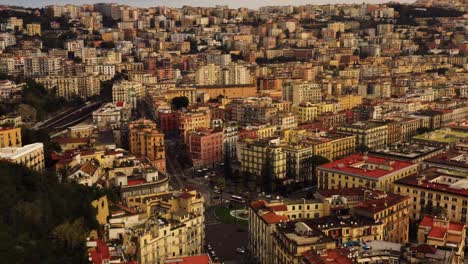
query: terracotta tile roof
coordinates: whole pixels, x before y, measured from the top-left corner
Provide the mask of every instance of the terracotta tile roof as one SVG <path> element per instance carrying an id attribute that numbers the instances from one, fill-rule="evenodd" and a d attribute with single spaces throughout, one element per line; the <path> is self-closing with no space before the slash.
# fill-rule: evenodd
<path id="1" fill-rule="evenodd" d="M 444 238 L 447 232 L 447 230 L 445 228 L 441 227 L 432 227 L 428 235 L 430 237 L 440 238 L 440 239 Z"/>
<path id="2" fill-rule="evenodd" d="M 279 205 L 268 206 L 268 208 L 272 211 L 287 211 L 287 206 L 283 204 Z"/>
<path id="3" fill-rule="evenodd" d="M 81 171 L 89 175 L 94 175 L 98 167 L 90 162 L 85 162 L 80 168 Z"/>
<path id="4" fill-rule="evenodd" d="M 180 257 L 167 259 L 163 262 L 166 264 L 207 264 L 211 263 L 209 256 L 206 254 L 202 254 L 204 255 L 192 256 Z"/>
<path id="5" fill-rule="evenodd" d="M 266 206 L 266 202 L 263 200 L 256 200 L 258 201 L 254 201 L 250 203 L 250 207 L 255 211 L 257 211 L 262 208 L 265 208 Z"/>
<path id="6" fill-rule="evenodd" d="M 355 262 L 351 259 L 346 256 L 351 252 L 347 249 L 343 248 L 341 249 L 333 249 L 327 250 L 325 254 L 320 255 L 316 253 L 311 251 L 307 251 L 302 254 L 304 258 L 304 263 L 311 264 L 351 264 Z"/>
<path id="7" fill-rule="evenodd" d="M 428 216 L 426 215 L 420 223 L 419 226 L 428 227 L 432 227 L 433 225 L 433 219 L 434 221 L 433 217 Z"/>
<path id="8" fill-rule="evenodd" d="M 182 193 L 179 197 L 183 199 L 189 199 L 195 196 L 196 195 L 191 194 L 187 192 L 183 192 L 185 193 Z"/>
<path id="9" fill-rule="evenodd" d="M 269 224 L 274 224 L 279 223 L 283 221 L 287 221 L 288 220 L 287 216 L 277 215 L 277 214 L 273 212 L 269 212 L 262 215 L 263 220 L 265 221 Z"/>
<path id="10" fill-rule="evenodd" d="M 412 247 L 413 250 L 415 250 L 420 253 L 429 254 L 435 254 L 437 250 L 435 247 L 425 244 L 421 244 L 416 247 Z"/>
<path id="11" fill-rule="evenodd" d="M 99 240 L 96 241 L 97 245 L 96 247 L 89 250 L 90 257 L 93 264 L 100 264 L 104 263 L 105 260 L 109 260 L 110 259 L 110 255 L 109 248 L 103 241 Z"/>

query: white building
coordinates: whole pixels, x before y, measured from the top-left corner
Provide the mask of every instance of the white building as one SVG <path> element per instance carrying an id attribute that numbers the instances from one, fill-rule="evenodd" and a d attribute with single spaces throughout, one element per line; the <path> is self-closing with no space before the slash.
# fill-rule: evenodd
<path id="1" fill-rule="evenodd" d="M 27 145 L 21 147 L 10 147 L 0 148 L 0 160 L 4 159 L 5 160 L 14 163 L 20 164 L 25 166 L 33 170 L 39 171 L 43 170 L 45 166 L 44 159 L 44 148 L 43 143 L 35 143 Z"/>

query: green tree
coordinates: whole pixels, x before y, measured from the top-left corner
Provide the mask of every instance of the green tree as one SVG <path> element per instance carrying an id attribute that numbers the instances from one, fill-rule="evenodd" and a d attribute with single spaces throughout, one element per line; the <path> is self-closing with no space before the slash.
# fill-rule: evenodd
<path id="1" fill-rule="evenodd" d="M 174 109 L 178 109 L 185 108 L 189 105 L 189 100 L 188 98 L 184 96 L 179 96 L 181 97 L 174 97 L 172 100 L 172 105 Z"/>
<path id="2" fill-rule="evenodd" d="M 266 158 L 261 173 L 262 186 L 265 192 L 272 193 L 276 191 L 276 187 L 277 181 L 274 179 L 276 179 L 276 175 L 274 174 L 273 165 L 270 155 L 267 150 Z"/>
<path id="3" fill-rule="evenodd" d="M 331 161 L 326 158 L 322 156 L 318 155 L 314 155 L 312 156 L 306 160 L 307 165 L 310 166 L 310 167 L 312 171 L 312 178 L 310 179 L 312 184 L 315 185 L 317 184 L 317 180 L 316 173 L 317 167 L 323 164 L 329 163 Z M 304 179 L 307 181 L 308 181 L 308 179 Z"/>
<path id="4" fill-rule="evenodd" d="M 420 135 L 423 134 L 427 133 L 431 131 L 433 131 L 429 128 L 425 127 L 419 127 L 421 128 L 417 128 L 416 132 L 418 132 L 416 133 Z"/>

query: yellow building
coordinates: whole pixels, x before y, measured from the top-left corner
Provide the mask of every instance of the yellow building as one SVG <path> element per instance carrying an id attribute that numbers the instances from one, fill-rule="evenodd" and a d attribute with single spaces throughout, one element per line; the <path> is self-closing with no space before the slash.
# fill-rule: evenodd
<path id="1" fill-rule="evenodd" d="M 184 113 L 182 113 L 179 118 L 179 130 L 181 134 L 184 138 L 185 142 L 187 142 L 189 132 L 193 131 L 200 128 L 210 128 L 211 124 L 211 117 L 210 112 L 209 110 L 203 111 L 205 110 L 201 110 L 197 111 L 190 112 Z"/>
<path id="2" fill-rule="evenodd" d="M 272 125 L 262 125 L 264 126 L 259 126 L 257 130 L 257 138 L 260 139 L 268 138 L 274 136 L 274 134 L 276 130 L 276 126 Z"/>
<path id="3" fill-rule="evenodd" d="M 20 164 L 33 170 L 41 171 L 45 168 L 44 157 L 44 148 L 42 143 L 34 143 L 32 144 L 26 145 L 22 147 L 8 147 L 0 148 L 0 160 L 5 160 L 9 162 Z"/>
<path id="4" fill-rule="evenodd" d="M 466 173 L 449 169 L 442 170 L 437 168 L 429 168 L 416 175 L 410 176 L 395 182 L 394 187 L 394 192 L 411 197 L 412 206 L 410 208 L 410 216 L 412 220 L 417 221 L 423 218 L 423 214 L 429 214 L 439 212 L 445 215 L 448 220 L 465 223 L 467 222 L 468 206 L 468 192 L 466 186 Z"/>
<path id="5" fill-rule="evenodd" d="M 171 103 L 173 98 L 176 97 L 187 97 L 190 105 L 196 103 L 196 89 L 192 87 L 188 87 L 184 88 L 178 88 L 168 89 L 166 92 L 166 99 L 168 103 Z"/>
<path id="6" fill-rule="evenodd" d="M 351 125 L 346 125 L 338 127 L 337 131 L 340 133 L 354 135 L 356 136 L 356 147 L 378 148 L 385 147 L 388 143 L 388 129 L 387 125 L 371 122 L 358 122 Z"/>
<path id="7" fill-rule="evenodd" d="M 278 263 L 273 261 L 274 248 L 273 243 L 274 239 L 273 235 L 277 228 L 277 225 L 288 220 L 308 218 L 318 218 L 329 215 L 329 209 L 327 204 L 314 200 L 308 200 L 303 199 L 299 200 L 259 200 L 252 202 L 249 207 L 248 246 L 253 258 L 259 263 L 263 264 Z"/>
<path id="8" fill-rule="evenodd" d="M 319 230 L 311 228 L 309 225 L 301 221 L 296 222 L 288 222 L 279 224 L 273 235 L 273 252 L 272 263 L 278 263 L 301 264 L 302 256 L 303 253 L 309 250 L 319 251 L 323 250 L 336 248 L 336 244 L 335 240 L 327 236 Z"/>
<path id="9" fill-rule="evenodd" d="M 9 147 L 21 147 L 22 145 L 21 128 L 0 128 L 0 148 Z"/>
<path id="10" fill-rule="evenodd" d="M 203 250 L 204 238 L 204 200 L 201 194 L 195 191 L 184 191 L 181 192 L 163 193 L 141 202 L 146 203 L 148 219 L 144 225 L 138 230 L 138 248 L 139 263 L 144 264 L 161 263 L 166 259 L 170 257 L 175 257 L 201 254 Z"/>
<path id="11" fill-rule="evenodd" d="M 385 193 L 375 199 L 365 201 L 356 206 L 352 209 L 355 214 L 369 218 L 374 222 L 383 224 L 383 228 L 382 239 L 386 241 L 398 243 L 404 243 L 408 242 L 409 236 L 409 210 L 411 201 L 408 196 L 404 196 L 396 194 Z"/>
<path id="12" fill-rule="evenodd" d="M 109 216 L 109 206 L 107 196 L 103 196 L 98 199 L 94 200 L 91 204 L 97 211 L 96 215 L 96 219 L 100 225 L 104 225 L 107 223 L 107 219 Z"/>
<path id="13" fill-rule="evenodd" d="M 36 35 L 41 36 L 41 25 L 37 23 L 26 24 L 27 34 L 30 36 L 34 36 Z"/>
<path id="14" fill-rule="evenodd" d="M 331 189 L 348 188 L 363 187 L 392 192 L 394 182 L 417 172 L 418 170 L 418 164 L 413 163 L 358 154 L 351 156 L 322 165 L 317 168 L 318 189 Z"/>
<path id="15" fill-rule="evenodd" d="M 347 110 L 354 108 L 354 107 L 362 104 L 362 96 L 358 95 L 346 95 L 337 98 L 338 104 L 338 111 Z"/>
<path id="16" fill-rule="evenodd" d="M 417 235 L 418 243 L 438 247 L 444 247 L 449 248 L 455 252 L 452 263 L 463 263 L 466 233 L 466 223 L 457 222 L 426 215 L 418 225 L 418 233 Z"/>
<path id="17" fill-rule="evenodd" d="M 160 170 L 165 171 L 166 166 L 165 163 L 165 153 L 164 134 L 160 132 L 157 128 L 155 123 L 150 120 L 141 119 L 133 121 L 129 125 L 129 145 L 131 153 L 137 156 L 144 156 L 148 158 L 154 166 Z"/>
<path id="18" fill-rule="evenodd" d="M 307 103 L 301 103 L 301 104 L 293 106 L 292 109 L 293 113 L 297 115 L 299 123 L 304 123 L 304 122 L 316 120 L 318 116 L 318 108 L 317 104 Z"/>
<path id="19" fill-rule="evenodd" d="M 279 139 L 264 139 L 248 143 L 241 147 L 241 171 L 244 173 L 249 173 L 260 179 L 265 172 L 265 170 L 269 170 L 272 174 L 272 178 L 277 179 L 284 179 L 286 176 L 286 155 L 281 148 Z M 265 167 L 269 166 L 269 168 Z"/>
<path id="20" fill-rule="evenodd" d="M 55 89 L 56 96 L 66 98 L 64 99 L 69 99 L 75 96 L 85 99 L 92 96 L 100 94 L 100 80 L 98 75 L 90 74 L 85 74 L 77 76 L 49 76 L 45 77 L 35 78 L 35 81 L 41 84 L 46 88 L 50 90 Z"/>

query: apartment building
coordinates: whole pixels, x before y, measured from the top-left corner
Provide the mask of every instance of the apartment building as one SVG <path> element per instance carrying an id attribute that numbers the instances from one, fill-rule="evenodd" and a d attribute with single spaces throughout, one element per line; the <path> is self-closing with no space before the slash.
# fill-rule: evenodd
<path id="1" fill-rule="evenodd" d="M 279 144 L 280 144 L 279 137 L 275 139 L 264 139 L 251 142 L 241 146 L 240 153 L 241 171 L 244 173 L 248 173 L 253 174 L 256 178 L 261 177 L 267 171 L 271 171 L 273 179 L 284 179 L 286 176 L 286 155 Z"/>
<path id="2" fill-rule="evenodd" d="M 320 84 L 316 83 L 306 83 L 288 82 L 283 85 L 283 99 L 292 102 L 293 105 L 297 105 L 301 103 L 308 103 L 306 102 L 316 103 L 320 102 L 322 98 L 321 92 L 321 88 Z"/>
<path id="3" fill-rule="evenodd" d="M 331 189 L 363 187 L 392 192 L 394 182 L 410 175 L 417 173 L 418 169 L 418 164 L 407 162 L 359 154 L 356 154 L 351 156 L 322 165 L 317 168 L 318 186 L 319 189 Z"/>
<path id="4" fill-rule="evenodd" d="M 178 125 L 179 123 L 179 131 L 181 136 L 183 136 L 185 142 L 188 138 L 189 132 L 199 128 L 210 128 L 211 124 L 211 116 L 209 110 L 198 110 L 200 111 L 184 112 L 180 114 Z"/>
<path id="5" fill-rule="evenodd" d="M 417 235 L 418 243 L 430 245 L 431 246 L 448 248 L 455 252 L 455 254 L 452 263 L 463 263 L 464 259 L 464 252 L 466 233 L 466 223 L 452 221 L 435 217 L 426 214 L 418 226 Z"/>
<path id="6" fill-rule="evenodd" d="M 139 228 L 137 233 L 139 263 L 143 264 L 162 263 L 167 259 L 176 257 L 198 255 L 202 253 L 205 238 L 204 229 L 204 198 L 199 192 L 184 190 L 170 193 L 162 193 L 146 199 L 146 205 L 148 218 L 143 226 Z"/>
<path id="7" fill-rule="evenodd" d="M 20 147 L 22 146 L 22 142 L 21 129 L 20 127 L 11 127 L 13 128 L 7 127 L 0 127 L 0 148 L 9 147 Z"/>
<path id="8" fill-rule="evenodd" d="M 120 101 L 125 102 L 134 109 L 136 108 L 139 100 L 142 99 L 145 94 L 144 86 L 140 83 L 127 81 L 122 81 L 113 84 L 112 90 L 112 94 L 113 104 Z"/>
<path id="9" fill-rule="evenodd" d="M 26 25 L 27 34 L 30 36 L 41 36 L 41 25 L 37 23 L 31 23 Z"/>
<path id="10" fill-rule="evenodd" d="M 63 74 L 63 58 L 57 57 L 33 56 L 35 57 L 28 57 L 24 58 L 23 73 L 24 77 L 29 78 L 40 77 L 53 76 L 57 76 Z"/>
<path id="11" fill-rule="evenodd" d="M 289 219 L 316 218 L 329 215 L 329 210 L 327 204 L 314 200 L 280 200 L 271 199 L 267 200 L 259 200 L 251 202 L 249 207 L 248 246 L 252 255 L 257 262 L 267 264 L 274 263 L 274 255 L 273 236 L 278 224 L 288 221 Z"/>
<path id="12" fill-rule="evenodd" d="M 388 143 L 388 129 L 387 125 L 371 122 L 364 122 L 360 121 L 351 125 L 346 125 L 340 126 L 336 129 L 340 133 L 354 135 L 356 136 L 356 147 L 378 148 L 385 147 Z"/>
<path id="13" fill-rule="evenodd" d="M 46 88 L 50 90 L 55 89 L 56 96 L 64 98 L 68 100 L 76 96 L 85 99 L 100 94 L 100 79 L 98 75 L 90 74 L 82 74 L 84 75 L 72 76 L 49 76 L 45 77 L 35 78 L 35 81 L 41 84 Z"/>
<path id="14" fill-rule="evenodd" d="M 147 157 L 151 162 L 154 166 L 160 170 L 165 171 L 166 166 L 165 157 L 165 153 L 164 134 L 160 132 L 157 128 L 156 124 L 150 120 L 141 119 L 133 121 L 129 124 L 129 142 L 130 152 L 136 156 L 140 156 Z"/>
<path id="15" fill-rule="evenodd" d="M 219 129 L 198 129 L 191 131 L 188 135 L 188 141 L 189 153 L 194 167 L 212 167 L 221 162 L 223 157 L 223 130 Z"/>
<path id="16" fill-rule="evenodd" d="M 27 145 L 20 147 L 8 147 L 0 148 L 0 160 L 5 160 L 9 162 L 14 163 L 20 164 L 29 168 L 36 171 L 41 171 L 45 168 L 44 155 L 44 147 L 42 143 L 35 143 Z"/>
<path id="17" fill-rule="evenodd" d="M 354 214 L 366 217 L 377 223 L 381 223 L 383 226 L 382 235 L 382 239 L 386 241 L 398 243 L 405 243 L 409 241 L 409 213 L 411 201 L 409 197 L 401 195 L 389 193 L 384 193 L 379 196 L 373 197 L 373 199 L 362 202 L 353 208 L 352 210 Z"/>
<path id="18" fill-rule="evenodd" d="M 118 102 L 114 103 L 108 103 L 104 105 L 100 108 L 92 113 L 93 122 L 97 125 L 98 129 L 103 129 L 109 128 L 113 126 L 119 127 L 121 123 L 129 121 L 131 116 L 131 110 L 129 106 L 124 102 Z"/>
<path id="19" fill-rule="evenodd" d="M 411 196 L 410 218 L 414 221 L 421 219 L 424 214 L 429 214 L 439 212 L 446 216 L 448 220 L 465 223 L 467 221 L 468 205 L 468 193 L 466 189 L 468 188 L 466 176 L 455 170 L 443 170 L 436 168 L 429 168 L 419 173 L 399 180 L 394 183 L 394 192 L 403 195 Z"/>

